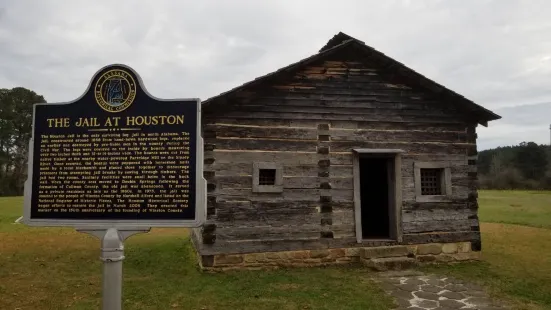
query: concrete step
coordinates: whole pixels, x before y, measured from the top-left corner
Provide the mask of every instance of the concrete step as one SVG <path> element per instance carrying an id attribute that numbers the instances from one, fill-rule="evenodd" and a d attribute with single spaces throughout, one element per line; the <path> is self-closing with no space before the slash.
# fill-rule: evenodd
<path id="1" fill-rule="evenodd" d="M 362 248 L 360 251 L 360 257 L 366 259 L 377 258 L 400 257 L 407 257 L 409 253 L 408 247 L 404 246 L 381 246 L 383 247 L 378 247 Z"/>
<path id="2" fill-rule="evenodd" d="M 412 268 L 416 266 L 418 262 L 414 258 L 402 257 L 391 257 L 387 258 L 369 258 L 371 259 L 360 258 L 361 263 L 365 266 L 369 268 L 373 269 L 377 271 L 398 270 L 402 270 Z"/>

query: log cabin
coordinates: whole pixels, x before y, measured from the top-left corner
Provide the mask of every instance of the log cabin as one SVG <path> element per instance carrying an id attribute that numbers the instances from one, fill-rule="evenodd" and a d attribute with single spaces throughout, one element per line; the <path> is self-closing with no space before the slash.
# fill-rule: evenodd
<path id="1" fill-rule="evenodd" d="M 341 32 L 332 38 L 316 54 L 211 98 L 203 102 L 204 176 L 207 181 L 207 221 L 203 226 L 192 230 L 192 240 L 202 268 L 207 270 L 288 266 L 311 266 L 360 262 L 375 269 L 400 268 L 426 262 L 442 262 L 477 259 L 482 248 L 477 209 L 477 141 L 476 127 L 501 118 L 487 109 L 418 73 L 357 39 Z"/>

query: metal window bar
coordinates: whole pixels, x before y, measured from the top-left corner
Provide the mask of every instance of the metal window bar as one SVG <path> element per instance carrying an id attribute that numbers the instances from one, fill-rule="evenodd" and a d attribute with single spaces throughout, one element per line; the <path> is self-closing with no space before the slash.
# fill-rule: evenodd
<path id="1" fill-rule="evenodd" d="M 421 169 L 421 195 L 442 195 L 442 169 Z"/>
<path id="2" fill-rule="evenodd" d="M 259 185 L 275 185 L 276 174 L 276 170 L 274 169 L 259 169 Z"/>

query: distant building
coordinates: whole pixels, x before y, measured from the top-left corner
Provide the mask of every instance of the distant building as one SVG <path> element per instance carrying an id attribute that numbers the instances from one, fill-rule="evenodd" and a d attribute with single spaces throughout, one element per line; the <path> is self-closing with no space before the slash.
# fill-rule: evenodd
<path id="1" fill-rule="evenodd" d="M 204 168 L 208 185 L 207 224 L 193 231 L 193 240 L 202 267 L 207 269 L 243 267 L 323 265 L 361 261 L 376 268 L 410 265 L 419 261 L 475 259 L 481 248 L 477 205 L 476 126 L 501 117 L 410 69 L 380 52 L 343 33 L 338 33 L 318 53 L 207 100 L 203 104 Z"/>

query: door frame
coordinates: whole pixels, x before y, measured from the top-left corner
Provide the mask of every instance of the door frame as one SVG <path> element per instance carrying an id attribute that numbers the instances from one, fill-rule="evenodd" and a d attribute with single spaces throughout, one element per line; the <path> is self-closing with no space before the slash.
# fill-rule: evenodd
<path id="1" fill-rule="evenodd" d="M 394 159 L 394 175 L 389 175 L 390 178 L 394 180 L 394 187 L 389 189 L 389 194 L 393 192 L 395 194 L 389 198 L 389 218 L 390 222 L 389 228 L 391 237 L 387 240 L 402 242 L 402 236 L 401 214 L 402 206 L 402 193 L 401 160 L 401 153 L 405 152 L 400 149 L 371 149 L 359 148 L 353 150 L 353 168 L 354 190 L 355 227 L 357 243 L 362 243 L 363 239 L 361 216 L 361 198 L 360 175 L 360 156 L 365 155 L 374 157 Z M 377 239 L 364 239 L 367 241 L 377 241 Z"/>

